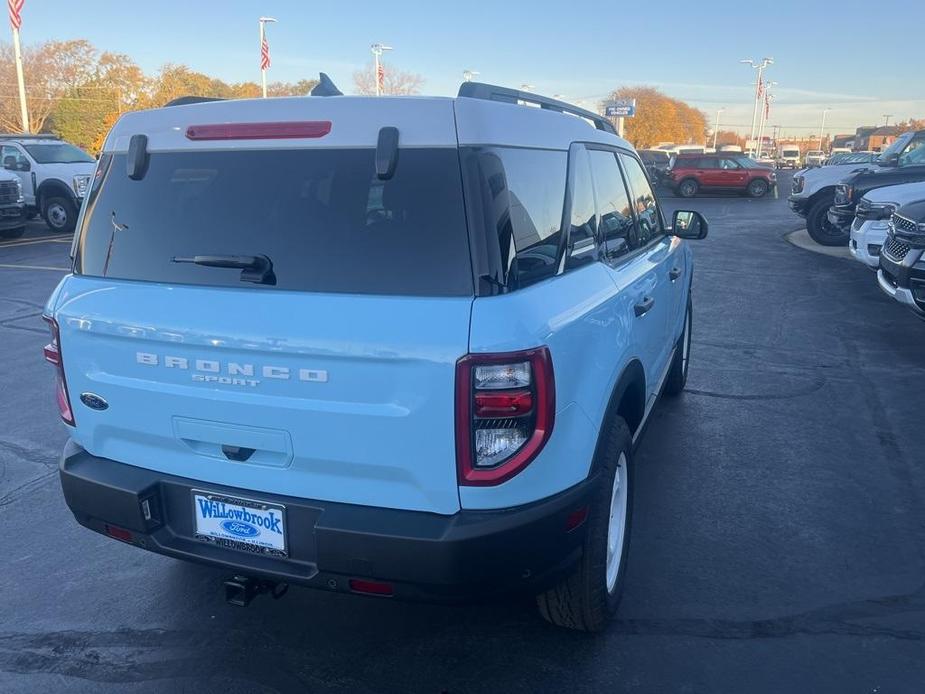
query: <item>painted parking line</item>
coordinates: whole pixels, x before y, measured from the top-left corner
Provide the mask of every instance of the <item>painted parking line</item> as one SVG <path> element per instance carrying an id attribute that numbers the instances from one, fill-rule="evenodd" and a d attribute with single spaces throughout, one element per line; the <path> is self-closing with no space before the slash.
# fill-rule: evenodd
<path id="1" fill-rule="evenodd" d="M 17 264 L 4 264 L 0 263 L 0 269 L 13 269 L 36 270 L 44 270 L 64 272 L 69 272 L 71 268 L 48 266 Z"/>
<path id="2" fill-rule="evenodd" d="M 64 235 L 60 235 L 30 238 L 12 241 L 0 242 L 0 248 L 17 247 L 49 242 L 66 242 L 70 243 L 72 236 L 68 234 Z"/>

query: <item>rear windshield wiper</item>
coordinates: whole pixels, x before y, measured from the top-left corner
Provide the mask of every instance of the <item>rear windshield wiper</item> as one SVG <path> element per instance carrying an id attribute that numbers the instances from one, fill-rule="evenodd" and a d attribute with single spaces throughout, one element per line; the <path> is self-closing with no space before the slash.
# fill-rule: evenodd
<path id="1" fill-rule="evenodd" d="M 170 262 L 179 263 L 187 263 L 209 267 L 242 269 L 240 280 L 259 284 L 276 285 L 276 277 L 273 271 L 273 264 L 269 257 L 265 255 L 248 256 L 232 255 L 197 255 L 189 257 L 173 257 Z"/>

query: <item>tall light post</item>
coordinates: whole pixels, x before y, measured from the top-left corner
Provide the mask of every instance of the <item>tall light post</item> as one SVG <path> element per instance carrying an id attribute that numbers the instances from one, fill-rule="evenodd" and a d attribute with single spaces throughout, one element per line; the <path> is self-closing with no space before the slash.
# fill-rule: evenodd
<path id="1" fill-rule="evenodd" d="M 464 81 L 468 82 L 472 82 L 473 77 L 477 76 L 481 73 L 473 70 L 465 69 L 463 72 Z"/>
<path id="2" fill-rule="evenodd" d="M 258 20 L 260 41 L 261 59 L 260 64 L 261 68 L 262 90 L 263 99 L 267 97 L 267 83 L 266 74 L 267 70 L 270 66 L 270 59 L 269 48 L 266 36 L 265 25 L 268 23 L 276 23 L 277 19 L 270 17 L 260 17 Z"/>
<path id="3" fill-rule="evenodd" d="M 715 123 L 713 131 L 713 142 L 712 146 L 714 150 L 716 150 L 718 133 L 720 118 L 720 114 L 725 111 L 724 107 L 717 109 Z"/>
<path id="4" fill-rule="evenodd" d="M 775 61 L 770 57 L 766 57 L 759 63 L 751 59 L 743 59 L 738 62 L 748 64 L 753 68 L 757 70 L 757 76 L 753 115 L 750 133 L 750 139 L 754 145 L 755 132 L 760 98 L 762 85 L 761 79 L 764 69 Z"/>
<path id="5" fill-rule="evenodd" d="M 393 50 L 392 47 L 379 43 L 375 43 L 371 45 L 371 50 L 374 56 L 374 70 L 375 90 L 376 96 L 381 96 L 382 90 L 382 78 L 384 74 L 381 67 L 380 59 L 384 51 Z"/>
<path id="6" fill-rule="evenodd" d="M 768 118 L 769 118 L 770 106 L 775 97 L 770 91 L 766 91 L 765 98 L 765 105 L 760 115 L 758 132 L 757 136 L 758 142 L 758 154 L 760 157 L 764 150 L 764 140 L 763 142 L 764 133 Z M 768 84 L 768 88 L 778 83 L 773 82 Z"/>
<path id="7" fill-rule="evenodd" d="M 822 122 L 820 131 L 819 144 L 819 150 L 823 150 L 823 142 L 825 127 L 827 113 L 833 109 L 829 108 L 824 108 L 822 116 Z"/>

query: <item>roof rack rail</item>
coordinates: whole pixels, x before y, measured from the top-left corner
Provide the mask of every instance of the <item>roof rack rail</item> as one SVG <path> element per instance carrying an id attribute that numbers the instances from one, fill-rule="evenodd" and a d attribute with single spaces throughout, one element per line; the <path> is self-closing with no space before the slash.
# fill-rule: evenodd
<path id="1" fill-rule="evenodd" d="M 515 104 L 522 102 L 536 105 L 543 109 L 569 114 L 580 117 L 589 121 L 599 130 L 616 135 L 616 130 L 612 123 L 605 117 L 591 111 L 554 99 L 531 93 L 505 87 L 476 82 L 463 82 L 459 89 L 458 96 Z"/>
<path id="2" fill-rule="evenodd" d="M 52 133 L 37 134 L 25 133 L 0 133 L 0 139 L 18 139 L 22 140 L 33 139 L 48 139 L 61 140 L 59 136 Z"/>
<path id="3" fill-rule="evenodd" d="M 180 106 L 184 105 L 227 100 L 220 97 L 210 97 L 189 95 L 176 98 L 164 104 L 164 107 Z"/>

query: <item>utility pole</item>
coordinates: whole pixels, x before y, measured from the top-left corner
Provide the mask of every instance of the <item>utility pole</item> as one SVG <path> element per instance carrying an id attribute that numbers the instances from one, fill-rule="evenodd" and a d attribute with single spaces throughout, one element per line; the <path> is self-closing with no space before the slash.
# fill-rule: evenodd
<path id="1" fill-rule="evenodd" d="M 271 17 L 260 17 L 258 20 L 259 28 L 260 46 L 261 56 L 260 60 L 262 87 L 262 97 L 267 99 L 267 83 L 266 74 L 267 70 L 270 66 L 270 59 L 269 46 L 266 37 L 265 25 L 268 23 L 275 23 L 277 20 Z"/>
<path id="2" fill-rule="evenodd" d="M 883 125 L 887 126 L 889 125 L 889 121 L 893 114 L 882 114 L 885 119 L 885 124 Z"/>
<path id="3" fill-rule="evenodd" d="M 822 121 L 819 140 L 819 151 L 823 150 L 823 143 L 825 127 L 826 117 L 828 112 L 832 110 L 831 108 L 824 108 L 822 116 Z"/>
<path id="4" fill-rule="evenodd" d="M 757 75 L 755 96 L 752 121 L 750 133 L 750 139 L 754 145 L 755 132 L 760 98 L 762 85 L 761 77 L 764 69 L 775 62 L 772 57 L 765 57 L 759 64 L 751 59 L 743 59 L 738 62 L 748 64 L 753 68 L 757 70 Z M 753 147 L 750 153 L 754 151 Z"/>
<path id="5" fill-rule="evenodd" d="M 392 47 L 379 43 L 371 44 L 371 50 L 374 56 L 374 69 L 375 91 L 377 97 L 382 95 L 382 90 L 384 79 L 384 72 L 380 62 L 380 58 L 384 51 L 393 50 Z"/>
<path id="6" fill-rule="evenodd" d="M 718 109 L 716 113 L 715 123 L 713 133 L 713 149 L 716 150 L 718 132 L 720 120 L 720 115 L 725 109 L 724 107 Z"/>

